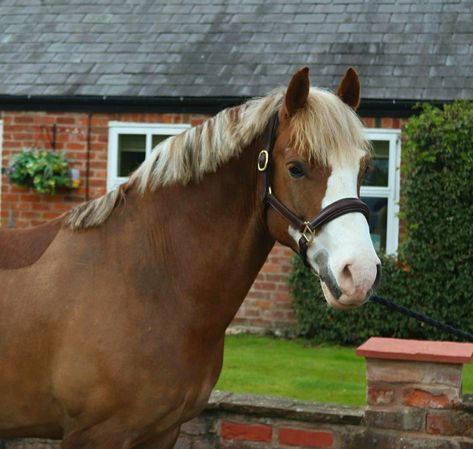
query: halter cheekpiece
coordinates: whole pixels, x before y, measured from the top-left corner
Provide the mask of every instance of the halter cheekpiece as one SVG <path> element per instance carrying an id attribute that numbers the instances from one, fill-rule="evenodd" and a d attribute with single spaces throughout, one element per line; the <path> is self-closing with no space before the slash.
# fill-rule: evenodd
<path id="1" fill-rule="evenodd" d="M 358 198 L 344 198 L 334 202 L 324 208 L 311 220 L 306 220 L 300 217 L 290 210 L 276 198 L 272 190 L 271 186 L 273 166 L 272 161 L 272 155 L 275 144 L 278 125 L 278 113 L 276 112 L 271 119 L 269 126 L 269 132 L 266 149 L 259 152 L 257 163 L 258 170 L 263 174 L 263 182 L 262 199 L 265 214 L 267 206 L 271 207 L 277 212 L 297 230 L 302 234 L 298 243 L 299 249 L 298 253 L 305 265 L 310 266 L 307 259 L 307 250 L 314 239 L 318 230 L 324 225 L 330 221 L 336 218 L 349 213 L 356 212 L 362 213 L 368 221 L 369 217 L 369 209 L 367 205 Z"/>

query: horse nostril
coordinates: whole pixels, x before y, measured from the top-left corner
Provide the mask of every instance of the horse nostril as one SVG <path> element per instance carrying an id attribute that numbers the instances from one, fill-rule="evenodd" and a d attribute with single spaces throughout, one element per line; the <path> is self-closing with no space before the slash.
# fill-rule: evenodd
<path id="1" fill-rule="evenodd" d="M 353 276 L 350 267 L 352 266 L 349 264 L 345 266 L 342 271 L 342 275 L 347 281 L 351 281 L 353 280 Z"/>
<path id="2" fill-rule="evenodd" d="M 381 265 L 376 263 L 376 275 L 372 265 L 370 270 L 366 267 L 351 263 L 347 263 L 341 271 L 338 278 L 340 287 L 345 294 L 349 296 L 357 294 L 366 294 L 368 290 L 371 291 L 375 290 L 379 283 L 381 278 Z"/>
<path id="3" fill-rule="evenodd" d="M 344 291 L 348 294 L 352 294 L 353 292 L 354 287 L 355 283 L 354 279 L 354 275 L 352 271 L 353 268 L 351 264 L 347 264 L 342 270 L 340 274 L 340 280 L 339 278 L 340 285 Z"/>

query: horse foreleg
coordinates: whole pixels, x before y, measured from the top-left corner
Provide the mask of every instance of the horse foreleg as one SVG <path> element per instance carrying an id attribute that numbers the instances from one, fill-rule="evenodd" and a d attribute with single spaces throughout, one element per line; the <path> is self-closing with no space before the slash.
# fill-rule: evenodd
<path id="1" fill-rule="evenodd" d="M 103 429 L 95 428 L 87 429 L 83 431 L 75 431 L 65 436 L 60 447 L 62 449 L 127 449 L 131 448 L 131 439 L 121 435 L 108 433 L 106 430 L 100 431 Z"/>
<path id="2" fill-rule="evenodd" d="M 107 433 L 106 429 L 100 429 L 95 427 L 81 431 L 76 431 L 69 434 L 63 439 L 60 448 L 63 449 L 150 449 L 172 449 L 174 446 L 179 435 L 179 427 L 174 428 L 148 439 L 143 442 L 132 446 L 131 438 L 127 438 L 122 435 Z"/>
<path id="3" fill-rule="evenodd" d="M 144 442 L 133 447 L 133 449 L 172 449 L 174 446 L 179 435 L 180 426 L 171 429 L 152 438 L 147 440 Z"/>

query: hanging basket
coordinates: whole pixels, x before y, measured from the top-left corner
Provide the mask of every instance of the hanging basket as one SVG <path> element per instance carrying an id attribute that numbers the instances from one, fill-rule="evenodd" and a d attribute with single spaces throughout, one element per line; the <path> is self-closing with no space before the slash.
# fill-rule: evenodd
<path id="1" fill-rule="evenodd" d="M 14 155 L 5 171 L 9 181 L 10 182 L 19 186 L 31 188 L 40 194 L 55 194 L 59 188 L 77 188 L 79 184 L 78 171 L 69 169 L 69 164 L 63 153 L 59 152 L 35 148 L 21 150 L 18 154 Z"/>

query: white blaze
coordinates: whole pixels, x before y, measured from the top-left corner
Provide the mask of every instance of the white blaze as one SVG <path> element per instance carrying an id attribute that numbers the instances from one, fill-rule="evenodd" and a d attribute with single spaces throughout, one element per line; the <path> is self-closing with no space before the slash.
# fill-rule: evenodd
<path id="1" fill-rule="evenodd" d="M 372 243 L 366 218 L 358 212 L 343 215 L 325 224 L 310 246 L 307 252 L 308 261 L 318 274 L 328 269 L 342 295 L 337 300 L 323 281 L 322 286 L 326 299 L 332 306 L 339 308 L 358 306 L 364 302 L 375 281 L 377 273 L 377 266 L 380 262 Z M 345 162 L 332 163 L 332 171 L 327 183 L 326 193 L 322 201 L 322 209 L 340 199 L 357 197 L 357 182 L 359 170 L 359 164 Z M 289 234 L 298 242 L 301 233 L 289 226 Z M 318 266 L 322 260 L 325 267 Z"/>

